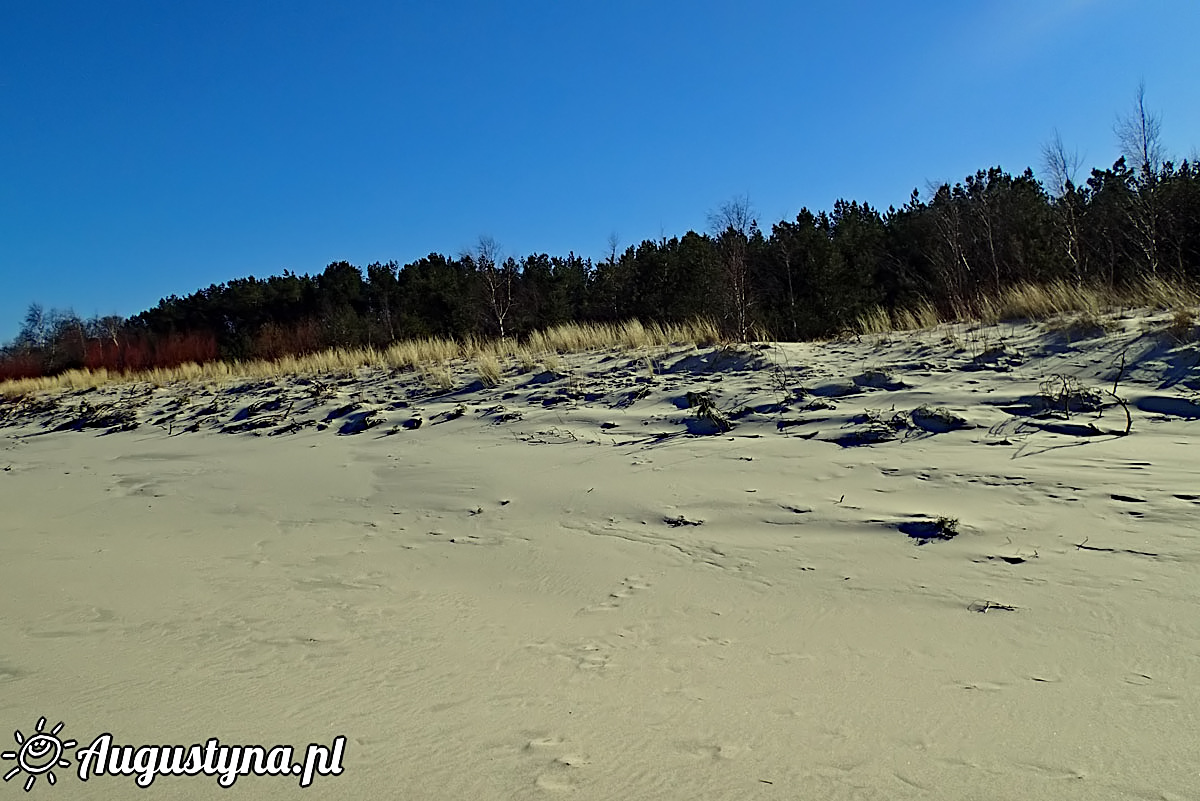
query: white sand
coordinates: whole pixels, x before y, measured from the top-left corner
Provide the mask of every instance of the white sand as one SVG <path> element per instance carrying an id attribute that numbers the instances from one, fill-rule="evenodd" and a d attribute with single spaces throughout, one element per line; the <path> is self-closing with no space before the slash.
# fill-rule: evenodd
<path id="1" fill-rule="evenodd" d="M 1200 351 L 1150 334 L 1133 318 L 1118 332 L 1072 344 L 1035 327 L 957 328 L 857 342 L 785 346 L 732 357 L 711 351 L 659 353 L 654 378 L 634 353 L 564 357 L 570 376 L 508 374 L 501 386 L 435 397 L 412 375 L 363 374 L 319 398 L 298 380 L 204 391 L 114 389 L 63 398 L 56 408 L 11 414 L 0 435 L 0 729 L 30 732 L 41 715 L 83 744 L 105 731 L 121 744 L 308 744 L 346 735 L 345 772 L 300 791 L 294 779 L 242 777 L 227 791 L 211 777 L 159 777 L 144 798 L 669 799 L 1200 799 Z M 1132 433 L 1124 438 L 1125 414 L 1106 395 L 1102 416 L 1036 417 L 1030 400 L 1054 373 L 1110 390 L 1123 351 L 1128 364 L 1117 392 L 1131 403 Z M 854 419 L 873 409 L 885 420 L 925 404 L 950 410 L 971 427 L 936 434 L 901 426 L 893 440 L 853 446 L 834 441 L 872 427 Z M 132 778 L 95 777 L 85 785 L 63 768 L 53 790 L 40 778 L 31 798 L 130 798 Z M 118 397 L 142 424 L 131 432 L 49 430 Z M 757 407 L 727 433 L 707 433 L 683 397 L 706 390 L 722 410 Z M 959 536 L 920 544 L 898 526 L 957 517 Z M 261 437 L 286 422 L 317 421 L 353 400 L 364 404 L 317 430 Z M 374 410 L 383 423 L 351 436 L 337 432 Z M 779 409 L 785 386 L 813 391 Z M 236 434 L 218 428 L 258 421 L 265 427 Z M 420 410 L 424 425 L 388 433 Z M 22 774 L 0 791 L 21 795 Z M 245 408 L 282 398 L 276 409 Z"/>

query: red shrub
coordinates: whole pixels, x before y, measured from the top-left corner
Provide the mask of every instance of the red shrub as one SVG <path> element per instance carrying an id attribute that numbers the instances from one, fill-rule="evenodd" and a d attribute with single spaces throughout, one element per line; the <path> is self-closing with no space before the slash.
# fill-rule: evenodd
<path id="1" fill-rule="evenodd" d="M 299 356 L 322 350 L 322 337 L 319 324 L 312 320 L 306 320 L 285 327 L 274 323 L 265 324 L 254 339 L 251 352 L 254 357 L 265 359 L 276 359 L 286 356 Z"/>
<path id="2" fill-rule="evenodd" d="M 102 368 L 115 372 L 136 371 L 155 368 L 171 368 L 187 362 L 203 363 L 216 360 L 219 356 L 216 338 L 206 333 L 176 333 L 157 337 L 139 334 L 133 335 L 118 335 L 117 339 L 90 340 L 85 351 L 84 366 L 93 370 Z"/>
<path id="3" fill-rule="evenodd" d="M 45 374 L 40 356 L 32 353 L 16 353 L 0 357 L 0 381 L 40 377 Z"/>
<path id="4" fill-rule="evenodd" d="M 199 364 L 217 360 L 219 353 L 217 341 L 211 333 L 194 333 L 172 334 L 158 340 L 154 344 L 152 351 L 153 367 L 168 368 L 191 362 Z"/>

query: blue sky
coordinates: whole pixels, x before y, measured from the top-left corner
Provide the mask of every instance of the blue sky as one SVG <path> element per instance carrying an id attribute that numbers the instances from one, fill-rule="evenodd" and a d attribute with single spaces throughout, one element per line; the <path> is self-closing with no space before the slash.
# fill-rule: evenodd
<path id="1" fill-rule="evenodd" d="M 840 197 L 899 207 L 913 189 L 997 164 L 1015 173 L 1040 163 L 1039 150 L 1056 128 L 1089 166 L 1109 166 L 1118 154 L 1111 127 L 1144 78 L 1148 105 L 1162 115 L 1166 150 L 1178 161 L 1200 148 L 1200 4 L 1192 0 L 962 0 L 805 2 L 602 0 L 438 2 L 7 0 L 0 29 L 0 341 L 13 337 L 29 302 L 91 314 L 134 314 L 163 298 L 245 275 L 320 271 L 332 260 L 410 262 L 432 251 L 457 254 L 486 233 L 509 255 L 577 253 L 599 259 L 614 232 L 623 246 L 704 227 L 707 213 L 735 195 L 748 195 L 764 226 L 807 208 L 827 209 Z"/>

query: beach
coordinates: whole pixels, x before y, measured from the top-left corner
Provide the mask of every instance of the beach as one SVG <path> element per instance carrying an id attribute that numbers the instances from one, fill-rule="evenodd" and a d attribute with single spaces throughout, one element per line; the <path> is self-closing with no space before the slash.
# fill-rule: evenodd
<path id="1" fill-rule="evenodd" d="M 327 745 L 344 735 L 342 770 L 300 790 L 294 776 L 241 776 L 226 790 L 211 776 L 159 776 L 145 793 L 152 798 L 258 798 L 1037 799 L 1197 799 L 1200 734 L 1200 349 L 1161 333 L 1166 316 L 1114 315 L 1102 328 L 967 324 L 822 342 L 565 354 L 556 369 L 506 370 L 494 387 L 460 363 L 451 388 L 433 386 L 416 371 L 363 370 L 345 377 L 280 377 L 218 385 L 119 385 L 12 400 L 0 409 L 0 723 L 29 735 L 41 716 L 84 747 L 102 732 L 129 746 L 205 743 Z M 40 777 L 30 797 L 115 798 L 137 793 L 132 775 L 80 778 L 69 753 L 52 791 Z M 18 794 L 28 770 L 3 789 Z"/>

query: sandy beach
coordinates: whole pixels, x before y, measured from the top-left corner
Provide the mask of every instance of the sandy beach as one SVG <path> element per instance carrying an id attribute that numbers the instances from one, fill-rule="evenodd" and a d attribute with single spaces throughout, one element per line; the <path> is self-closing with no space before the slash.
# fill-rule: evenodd
<path id="1" fill-rule="evenodd" d="M 73 753 L 53 789 L 40 777 L 29 798 L 398 798 L 419 799 L 1200 799 L 1200 348 L 1162 333 L 1167 315 L 1126 314 L 1097 329 L 1035 325 L 965 326 L 817 343 L 561 355 L 558 370 L 507 371 L 494 387 L 460 364 L 453 390 L 432 387 L 418 373 L 365 370 L 347 378 L 284 378 L 210 386 L 117 386 L 0 404 L 0 728 L 30 735 L 41 716 L 84 746 L 105 731 L 121 744 L 328 744 L 345 735 L 344 770 L 301 790 L 293 776 L 242 776 L 227 790 L 212 776 L 160 776 L 143 792 L 125 775 L 77 779 Z M 23 773 L 2 788 L 20 798 Z"/>

